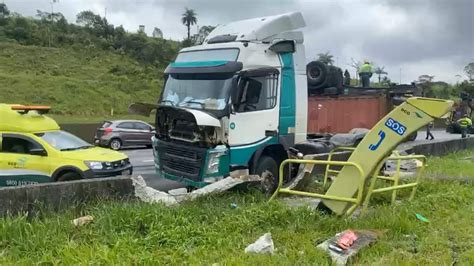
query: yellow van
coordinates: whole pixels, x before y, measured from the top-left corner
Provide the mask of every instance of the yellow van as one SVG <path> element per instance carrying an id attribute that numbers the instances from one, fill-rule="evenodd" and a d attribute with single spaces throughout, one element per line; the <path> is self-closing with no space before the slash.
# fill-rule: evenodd
<path id="1" fill-rule="evenodd" d="M 133 168 L 127 156 L 121 153 L 107 149 L 96 147 L 69 133 L 61 130 L 58 124 L 52 119 L 43 115 L 51 109 L 46 106 L 30 106 L 6 104 L 0 104 L 0 186 L 13 186 L 56 181 L 64 181 L 98 177 L 107 177 L 126 174 L 132 174 Z"/>

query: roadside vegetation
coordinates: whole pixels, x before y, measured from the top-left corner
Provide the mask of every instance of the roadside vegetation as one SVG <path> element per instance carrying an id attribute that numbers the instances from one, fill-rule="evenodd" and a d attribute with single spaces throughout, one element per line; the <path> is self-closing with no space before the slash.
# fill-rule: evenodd
<path id="1" fill-rule="evenodd" d="M 352 263 L 356 265 L 472 265 L 474 261 L 474 202 L 473 183 L 450 178 L 459 168 L 451 162 L 474 155 L 474 149 L 440 158 L 429 158 L 430 167 L 425 177 L 435 174 L 444 175 L 443 179 L 424 178 L 413 202 L 404 201 L 394 206 L 388 204 L 388 197 L 374 201 L 368 214 L 357 219 L 336 217 L 305 209 L 290 209 L 280 201 L 267 203 L 267 199 L 257 192 L 228 192 L 218 196 L 212 196 L 171 208 L 160 205 L 151 205 L 132 200 L 121 202 L 101 201 L 91 204 L 75 206 L 60 214 L 45 211 L 36 218 L 30 218 L 26 215 L 1 219 L 0 224 L 0 265 L 50 263 L 59 264 L 157 264 L 246 265 L 326 265 L 331 262 L 326 254 L 316 248 L 316 244 L 346 229 L 377 229 L 386 231 L 376 243 L 361 250 Z M 266 232 L 272 232 L 276 250 L 275 255 L 244 254 L 244 248 Z M 71 224 L 71 220 L 84 215 L 91 215 L 96 218 L 92 224 L 76 228 Z M 465 176 L 474 177 L 474 169 L 467 167 L 461 172 Z M 429 219 L 428 223 L 415 219 L 416 212 Z M 232 208 L 231 203 L 236 203 L 237 208 Z"/>
<path id="2" fill-rule="evenodd" d="M 163 70 L 174 57 L 181 46 L 179 42 L 166 40 L 161 37 L 153 38 L 140 31 L 136 33 L 126 32 L 123 27 L 109 24 L 106 19 L 89 11 L 84 11 L 77 14 L 76 24 L 69 23 L 61 13 L 50 13 L 38 10 L 35 18 L 25 17 L 8 9 L 5 4 L 0 4 L 0 102 L 28 104 L 40 104 L 53 105 L 52 114 L 64 117 L 71 117 L 73 122 L 78 117 L 91 118 L 96 122 L 112 115 L 116 118 L 126 116 L 128 105 L 134 101 L 155 102 L 160 92 L 163 81 Z"/>

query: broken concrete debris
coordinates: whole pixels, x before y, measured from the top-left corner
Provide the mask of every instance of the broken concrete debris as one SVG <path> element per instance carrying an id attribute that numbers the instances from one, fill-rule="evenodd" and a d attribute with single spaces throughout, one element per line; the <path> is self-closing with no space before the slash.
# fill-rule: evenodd
<path id="1" fill-rule="evenodd" d="M 241 184 L 251 182 L 260 182 L 262 179 L 257 175 L 249 175 L 238 178 L 228 177 L 199 189 L 193 191 L 188 194 L 186 188 L 171 190 L 167 193 L 162 191 L 157 190 L 151 187 L 147 186 L 145 180 L 140 176 L 132 176 L 132 183 L 135 189 L 135 196 L 144 202 L 151 203 L 162 203 L 168 206 L 172 206 L 188 200 L 192 200 L 210 194 L 214 194 L 222 192 Z"/>
<path id="2" fill-rule="evenodd" d="M 333 237 L 316 246 L 325 251 L 329 254 L 333 261 L 337 265 L 346 265 L 349 259 L 359 252 L 359 250 L 368 245 L 376 241 L 376 239 L 384 232 L 379 230 L 347 230 L 337 234 Z"/>
<path id="3" fill-rule="evenodd" d="M 147 186 L 145 180 L 140 176 L 134 176 L 130 179 L 132 179 L 132 183 L 135 189 L 135 196 L 144 202 L 149 203 L 162 203 L 166 205 L 166 206 L 170 206 L 178 204 L 178 203 L 175 197 L 165 192 L 163 192 Z"/>
<path id="4" fill-rule="evenodd" d="M 274 244 L 272 238 L 271 233 L 266 233 L 263 235 L 253 243 L 246 247 L 245 249 L 245 253 L 262 253 L 262 254 L 266 253 L 273 254 L 274 252 Z"/>

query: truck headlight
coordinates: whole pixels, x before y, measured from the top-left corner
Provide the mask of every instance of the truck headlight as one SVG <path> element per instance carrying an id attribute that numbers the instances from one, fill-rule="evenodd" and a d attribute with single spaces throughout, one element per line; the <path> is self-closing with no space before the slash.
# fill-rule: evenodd
<path id="1" fill-rule="evenodd" d="M 92 161 L 85 161 L 85 164 L 92 170 L 99 170 L 103 169 L 103 165 L 102 162 Z"/>
<path id="2" fill-rule="evenodd" d="M 224 156 L 227 153 L 223 152 L 212 152 L 208 154 L 210 155 L 209 156 L 206 174 L 214 174 L 219 172 L 220 161 L 220 157 Z"/>

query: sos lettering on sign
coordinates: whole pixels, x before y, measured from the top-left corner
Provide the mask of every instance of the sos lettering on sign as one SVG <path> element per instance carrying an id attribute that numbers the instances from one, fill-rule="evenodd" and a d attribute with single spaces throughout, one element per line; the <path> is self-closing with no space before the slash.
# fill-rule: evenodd
<path id="1" fill-rule="evenodd" d="M 404 132 L 405 134 L 407 128 L 402 124 L 395 120 L 389 117 L 385 123 L 385 127 L 386 126 L 399 135 L 404 135 Z"/>

